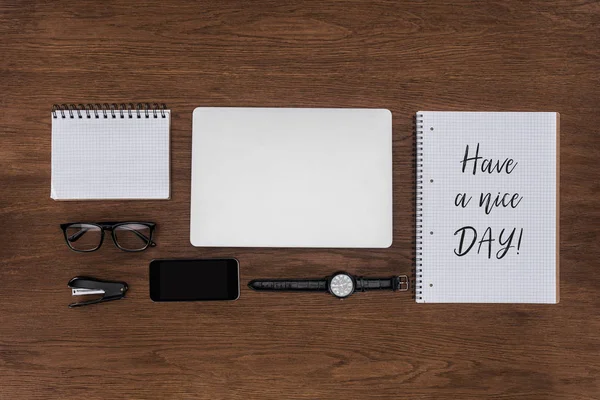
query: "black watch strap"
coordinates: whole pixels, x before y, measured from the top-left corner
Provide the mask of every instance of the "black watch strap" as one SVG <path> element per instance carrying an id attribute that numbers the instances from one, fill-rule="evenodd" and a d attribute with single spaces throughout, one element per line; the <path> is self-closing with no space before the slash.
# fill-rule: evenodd
<path id="1" fill-rule="evenodd" d="M 260 291 L 327 291 L 327 280 L 319 280 L 253 280 L 247 285 L 252 289 Z"/>
<path id="2" fill-rule="evenodd" d="M 390 278 L 370 278 L 356 277 L 356 291 L 384 290 L 403 291 L 408 290 L 409 286 L 409 281 L 407 276 L 394 276 Z"/>

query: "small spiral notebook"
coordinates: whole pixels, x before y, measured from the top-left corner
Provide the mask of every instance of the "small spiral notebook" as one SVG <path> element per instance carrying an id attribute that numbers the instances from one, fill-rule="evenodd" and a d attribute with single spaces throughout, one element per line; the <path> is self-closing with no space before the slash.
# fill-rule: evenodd
<path id="1" fill-rule="evenodd" d="M 423 111 L 416 114 L 417 139 L 416 270 L 416 302 L 421 303 L 559 303 L 558 215 L 559 147 L 559 114 L 551 112 L 439 112 Z"/>
<path id="2" fill-rule="evenodd" d="M 55 105 L 51 113 L 52 123 L 52 149 L 51 198 L 55 200 L 143 199 L 168 199 L 170 194 L 170 111 L 164 106 L 143 104 L 81 105 Z"/>

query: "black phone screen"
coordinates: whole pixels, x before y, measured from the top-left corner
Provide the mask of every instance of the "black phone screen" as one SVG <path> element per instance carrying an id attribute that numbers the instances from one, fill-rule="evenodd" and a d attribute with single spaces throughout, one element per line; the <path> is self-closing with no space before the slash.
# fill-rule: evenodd
<path id="1" fill-rule="evenodd" d="M 150 264 L 150 296 L 153 301 L 198 301 L 221 300 L 236 300 L 239 296 L 239 268 L 237 259 L 198 259 L 196 260 L 153 260 Z"/>

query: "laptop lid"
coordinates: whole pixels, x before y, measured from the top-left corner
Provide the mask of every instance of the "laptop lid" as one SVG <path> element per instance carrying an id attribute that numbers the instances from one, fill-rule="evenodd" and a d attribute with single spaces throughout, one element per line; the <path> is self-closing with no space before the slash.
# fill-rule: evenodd
<path id="1" fill-rule="evenodd" d="M 392 120 L 390 111 L 381 109 L 242 108 L 198 107 L 193 112 L 192 174 L 190 242 L 195 246 L 236 247 L 294 247 L 385 248 L 392 244 Z"/>

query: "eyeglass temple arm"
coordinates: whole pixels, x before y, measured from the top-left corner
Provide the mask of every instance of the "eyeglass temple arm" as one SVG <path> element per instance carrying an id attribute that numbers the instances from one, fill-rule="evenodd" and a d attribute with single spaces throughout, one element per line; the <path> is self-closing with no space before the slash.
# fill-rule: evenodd
<path id="1" fill-rule="evenodd" d="M 151 247 L 155 247 L 156 245 L 156 243 L 151 240 L 146 236 L 140 232 L 134 229 L 125 226 L 126 229 L 130 230 L 141 239 L 145 242 L 149 242 L 149 244 Z"/>
<path id="2" fill-rule="evenodd" d="M 68 237 L 69 242 L 74 242 L 76 241 L 84 235 L 89 229 L 89 228 L 84 227 L 74 234 Z M 132 231 L 137 236 L 142 240 L 145 242 L 149 242 L 151 247 L 155 247 L 156 243 L 152 241 L 146 236 L 135 229 L 127 228 L 128 229 Z"/>
<path id="3" fill-rule="evenodd" d="M 86 233 L 89 229 L 90 228 L 80 228 L 80 230 L 72 235 L 67 237 L 69 242 L 74 242 L 76 241 Z"/>

